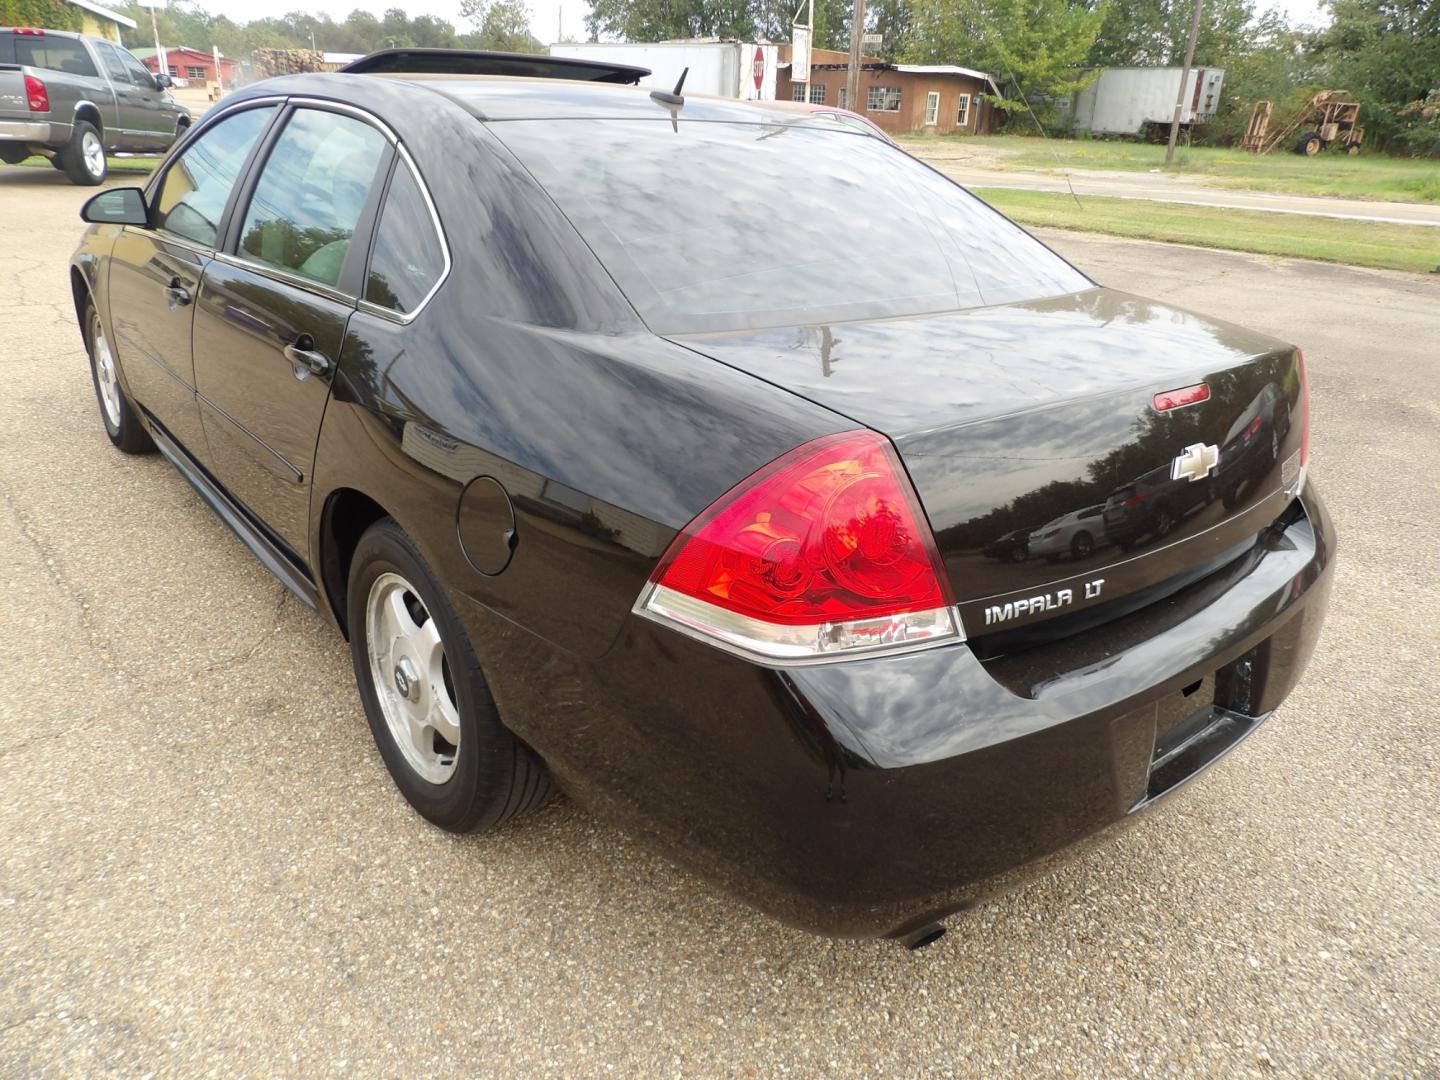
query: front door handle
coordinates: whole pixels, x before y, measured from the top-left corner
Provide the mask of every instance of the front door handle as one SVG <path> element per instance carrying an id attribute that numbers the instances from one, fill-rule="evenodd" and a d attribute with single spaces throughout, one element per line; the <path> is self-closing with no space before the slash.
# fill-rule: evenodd
<path id="1" fill-rule="evenodd" d="M 179 278 L 171 278 L 170 282 L 164 290 L 170 310 L 191 304 L 192 295 L 188 289 L 184 287 Z"/>
<path id="2" fill-rule="evenodd" d="M 323 353 L 313 349 L 313 339 L 308 335 L 302 334 L 295 341 L 285 346 L 283 350 L 284 354 L 294 367 L 297 378 L 304 378 L 307 372 L 322 376 L 329 374 L 333 367 L 332 361 Z"/>

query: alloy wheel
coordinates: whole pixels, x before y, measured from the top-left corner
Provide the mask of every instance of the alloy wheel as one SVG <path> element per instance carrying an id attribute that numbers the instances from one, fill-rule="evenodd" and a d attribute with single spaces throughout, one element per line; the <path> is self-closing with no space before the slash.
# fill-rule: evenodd
<path id="1" fill-rule="evenodd" d="M 96 380 L 106 417 L 112 429 L 118 430 L 121 423 L 120 390 L 113 356 L 97 316 L 92 321 L 92 347 L 94 356 Z"/>
<path id="2" fill-rule="evenodd" d="M 366 604 L 366 644 L 372 684 L 393 741 L 416 774 L 430 783 L 441 784 L 450 779 L 456 768 L 461 733 L 456 696 L 437 621 L 431 616 L 414 587 L 397 573 L 389 572 L 380 575 L 371 587 Z"/>
<path id="3" fill-rule="evenodd" d="M 81 139 L 81 150 L 83 161 L 88 173 L 94 177 L 101 177 L 105 170 L 105 157 L 103 145 L 97 135 L 91 131 L 85 131 Z"/>

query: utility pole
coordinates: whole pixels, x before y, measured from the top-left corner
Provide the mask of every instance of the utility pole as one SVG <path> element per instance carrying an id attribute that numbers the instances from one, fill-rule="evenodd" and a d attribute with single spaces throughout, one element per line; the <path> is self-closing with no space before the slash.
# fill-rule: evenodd
<path id="1" fill-rule="evenodd" d="M 854 0 L 849 57 L 846 86 L 847 108 L 853 111 L 863 113 L 863 109 L 858 102 L 863 39 L 865 24 L 865 0 Z"/>
<path id="2" fill-rule="evenodd" d="M 1167 166 L 1172 163 L 1176 147 L 1197 41 L 1203 0 L 1194 0 L 1194 7 L 1186 56 L 1170 130 L 1165 160 Z"/>

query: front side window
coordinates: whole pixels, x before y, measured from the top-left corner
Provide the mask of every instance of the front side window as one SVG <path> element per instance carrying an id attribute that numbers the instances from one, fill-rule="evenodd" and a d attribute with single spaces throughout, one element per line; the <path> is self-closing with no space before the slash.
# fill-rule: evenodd
<path id="1" fill-rule="evenodd" d="M 418 181 L 407 162 L 403 160 L 396 165 L 376 232 L 364 294 L 365 300 L 403 315 L 415 311 L 439 282 L 445 271 L 444 249 Z"/>
<path id="2" fill-rule="evenodd" d="M 1089 287 L 1089 281 L 1033 238 L 950 181 L 879 138 L 857 135 L 824 116 L 789 118 L 784 123 L 662 122 L 615 120 L 511 121 L 492 128 L 551 195 L 649 325 L 660 333 L 742 329 L 932 312 L 1066 293 Z M 898 252 L 894 258 L 856 258 L 854 252 Z"/>
<path id="3" fill-rule="evenodd" d="M 229 116 L 210 127 L 176 159 L 164 175 L 155 205 L 155 226 L 207 247 L 214 247 L 218 238 L 218 227 L 228 198 L 250 151 L 274 113 L 274 106 L 249 109 Z"/>
<path id="4" fill-rule="evenodd" d="M 370 124 L 340 113 L 301 108 L 295 112 L 272 147 L 244 219 L 239 243 L 242 255 L 329 286 L 338 285 L 343 264 L 386 148 L 386 138 Z"/>
<path id="5" fill-rule="evenodd" d="M 98 77 L 98 71 L 82 43 L 77 39 L 48 35 L 17 34 L 13 35 L 16 63 L 87 77 Z"/>
<path id="6" fill-rule="evenodd" d="M 899 112 L 901 104 L 901 91 L 899 87 L 889 87 L 873 86 L 868 88 L 867 95 L 867 111 Z"/>
<path id="7" fill-rule="evenodd" d="M 154 89 L 155 85 L 152 75 L 142 63 L 130 53 L 122 48 L 118 51 L 130 81 L 136 86 L 147 89 Z"/>

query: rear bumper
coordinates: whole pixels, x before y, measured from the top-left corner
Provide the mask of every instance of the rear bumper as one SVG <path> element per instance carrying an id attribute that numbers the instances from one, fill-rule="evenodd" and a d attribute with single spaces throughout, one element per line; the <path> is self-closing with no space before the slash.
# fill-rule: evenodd
<path id="1" fill-rule="evenodd" d="M 0 120 L 0 140 L 26 143 L 47 144 L 58 141 L 63 142 L 68 135 L 68 125 L 63 125 L 67 129 L 65 136 L 56 141 L 54 135 L 55 129 L 62 125 L 55 125 L 49 122 Z"/>
<path id="2" fill-rule="evenodd" d="M 1173 598 L 1061 643 L 985 664 L 963 644 L 882 659 L 780 669 L 761 668 L 634 617 L 609 656 L 594 663 L 536 647 L 536 641 L 464 607 L 481 655 L 495 656 L 492 681 L 509 723 L 546 758 L 566 791 L 700 873 L 789 924 L 836 936 L 897 936 L 1009 887 L 1085 840 L 1125 823 L 1237 745 L 1281 703 L 1303 672 L 1323 622 L 1333 551 L 1332 527 L 1311 487 L 1285 531 L 1265 530 L 1248 553 Z"/>

